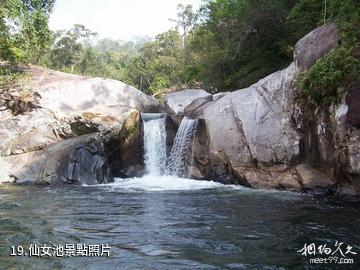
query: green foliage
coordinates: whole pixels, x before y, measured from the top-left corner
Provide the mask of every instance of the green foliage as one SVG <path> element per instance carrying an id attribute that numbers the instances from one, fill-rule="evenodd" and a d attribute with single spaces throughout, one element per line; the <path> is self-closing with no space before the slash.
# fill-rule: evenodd
<path id="1" fill-rule="evenodd" d="M 290 11 L 286 19 L 286 27 L 290 30 L 288 39 L 294 43 L 296 42 L 298 38 L 305 35 L 316 27 L 323 23 L 324 5 L 324 1 L 314 0 L 300 0 L 302 1 L 297 1 L 297 3 Z"/>
<path id="2" fill-rule="evenodd" d="M 284 49 L 283 41 L 287 38 L 288 32 L 285 26 L 285 19 L 292 5 L 286 0 L 255 1 L 245 0 L 213 0 L 207 2 L 202 8 L 201 12 L 202 24 L 194 30 L 190 38 L 190 47 L 197 53 L 198 80 L 203 82 L 206 88 L 210 89 L 214 92 L 232 90 L 248 86 L 266 75 L 287 65 L 291 60 L 291 56 Z"/>
<path id="3" fill-rule="evenodd" d="M 2 94 L 8 92 L 11 88 L 15 87 L 18 82 L 25 78 L 26 78 L 26 73 L 24 69 L 22 67 L 18 66 L 8 65 L 0 63 L 0 94 Z"/>
<path id="4" fill-rule="evenodd" d="M 325 22 L 335 21 L 339 27 L 341 35 L 340 47 L 316 63 L 303 78 L 301 83 L 303 92 L 318 102 L 329 102 L 336 99 L 340 88 L 345 86 L 345 82 L 356 77 L 358 63 L 360 31 L 360 0 L 328 0 L 324 1 L 308 0 L 208 0 L 203 2 L 200 11 L 194 12 L 191 6 L 179 5 L 174 28 L 158 35 L 153 39 L 148 39 L 137 42 L 129 42 L 107 39 L 96 41 L 97 35 L 82 25 L 75 25 L 70 29 L 51 33 L 48 28 L 48 18 L 54 4 L 54 0 L 3 0 L 0 5 L 0 59 L 13 62 L 38 63 L 48 67 L 88 76 L 97 76 L 120 80 L 132 85 L 149 94 L 160 96 L 165 90 L 183 87 L 201 87 L 213 92 L 227 91 L 247 87 L 267 75 L 288 65 L 292 60 L 292 53 L 295 42 L 310 31 Z"/>
<path id="5" fill-rule="evenodd" d="M 319 104 L 324 104 L 328 105 L 335 102 L 339 101 L 344 90 L 346 82 L 360 80 L 360 61 L 352 56 L 348 50 L 343 47 L 338 47 L 325 56 L 318 60 L 308 71 L 300 82 L 301 89 L 306 96 L 310 96 L 312 100 Z"/>
<path id="6" fill-rule="evenodd" d="M 51 40 L 51 35 L 48 26 L 49 15 L 55 2 L 54 0 L 4 0 L 0 5 L 0 59 L 10 61 L 14 63 L 18 62 L 29 63 L 37 63 L 46 50 L 49 48 Z"/>
<path id="7" fill-rule="evenodd" d="M 337 0 L 332 0 L 328 2 L 328 8 L 324 18 L 336 22 L 340 31 L 340 41 L 338 47 L 317 61 L 303 76 L 300 82 L 300 86 L 303 93 L 311 98 L 317 104 L 328 104 L 339 102 L 342 94 L 346 89 L 349 83 L 360 82 L 360 57 L 359 53 L 360 49 L 360 27 L 360 2 L 356 0 L 349 0 L 345 1 Z M 305 0 L 301 2 L 307 2 Z"/>
<path id="8" fill-rule="evenodd" d="M 88 68 L 89 64 L 95 64 L 94 54 L 91 48 L 86 48 L 85 45 L 89 46 L 92 37 L 96 36 L 96 34 L 87 29 L 82 25 L 76 24 L 74 27 L 67 31 L 59 31 L 53 35 L 54 44 L 49 56 L 50 60 L 51 66 L 55 68 L 65 70 L 63 69 L 69 68 L 73 72 L 76 64 L 78 66 L 82 73 L 85 74 L 85 72 Z"/>

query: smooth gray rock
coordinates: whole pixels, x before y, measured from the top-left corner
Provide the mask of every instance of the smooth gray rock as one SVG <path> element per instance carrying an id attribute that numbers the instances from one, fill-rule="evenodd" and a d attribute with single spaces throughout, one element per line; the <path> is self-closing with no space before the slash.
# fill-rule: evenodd
<path id="1" fill-rule="evenodd" d="M 292 84 L 297 75 L 297 70 L 294 64 L 287 68 L 272 74 L 246 89 L 239 90 L 226 95 L 220 99 L 205 105 L 201 114 L 201 107 L 198 111 L 196 118 L 205 119 L 210 143 L 210 147 L 209 152 L 214 154 L 221 153 L 227 157 L 234 167 L 254 164 L 263 164 L 284 163 L 288 162 L 299 154 L 299 135 L 293 128 L 290 122 L 291 115 L 287 104 L 289 101 L 287 97 L 289 91 L 293 91 Z"/>
<path id="2" fill-rule="evenodd" d="M 333 48 L 335 48 L 338 42 L 339 38 L 339 33 L 335 23 L 328 23 L 312 31 L 305 36 L 296 43 L 294 51 L 294 61 L 301 72 L 310 67 L 321 57 L 327 53 Z"/>
<path id="3" fill-rule="evenodd" d="M 17 182 L 28 181 L 35 183 L 80 183 L 89 184 L 107 182 L 112 180 L 108 173 L 112 164 L 107 158 L 107 152 L 119 148 L 105 149 L 103 136 L 111 132 L 115 142 L 112 146 L 121 144 L 117 137 L 127 117 L 132 113 L 159 111 L 162 107 L 157 100 L 119 81 L 96 78 L 91 78 L 55 71 L 41 67 L 31 66 L 29 70 L 30 79 L 28 84 L 22 88 L 36 96 L 37 106 L 16 116 L 4 114 L 4 118 L 0 120 L 0 151 L 1 181 L 6 180 L 17 179 Z M 95 143 L 91 137 L 81 136 L 91 133 L 100 134 Z M 16 91 L 23 91 L 14 89 L 12 95 L 17 95 Z"/>
<path id="4" fill-rule="evenodd" d="M 213 95 L 213 100 L 215 101 L 221 98 L 230 93 L 232 92 L 219 92 L 221 93 L 217 93 Z"/>
<path id="5" fill-rule="evenodd" d="M 161 108 L 160 103 L 154 98 L 143 93 L 135 88 L 120 81 L 100 78 L 90 78 L 73 74 L 69 74 L 39 67 L 31 66 L 30 73 L 34 74 L 29 85 L 29 89 L 35 89 L 40 96 L 39 105 L 43 108 L 53 111 L 59 114 L 67 114 L 76 111 L 84 111 L 99 106 L 118 106 L 120 105 L 139 110 L 141 112 L 159 112 Z"/>
<path id="6" fill-rule="evenodd" d="M 213 101 L 213 99 L 212 95 L 208 95 L 210 96 L 201 97 L 194 100 L 187 106 L 185 108 L 183 112 L 184 115 L 187 115 L 196 110 L 205 104 L 209 102 Z"/>
<path id="7" fill-rule="evenodd" d="M 299 136 L 292 126 L 290 120 L 291 116 L 287 108 L 288 105 L 291 101 L 286 98 L 287 92 L 294 91 L 292 88 L 292 83 L 295 79 L 297 75 L 297 68 L 291 64 L 288 68 L 274 73 L 261 80 L 248 88 L 236 91 L 231 94 L 231 101 L 230 105 L 233 111 L 233 114 L 240 128 L 252 157 L 259 163 L 284 163 L 288 162 L 294 157 L 299 154 Z M 221 100 L 226 99 L 227 96 Z"/>
<path id="8" fill-rule="evenodd" d="M 53 130 L 59 121 L 55 118 L 53 114 L 46 110 L 37 110 L 0 121 L 0 156 L 6 156 L 19 154 L 39 150 L 50 144 L 55 142 L 60 139 Z M 64 125 L 63 128 L 70 128 Z"/>
<path id="9" fill-rule="evenodd" d="M 165 111 L 175 117 L 179 116 L 183 116 L 184 111 L 186 107 L 190 105 L 193 101 L 200 98 L 212 96 L 204 90 L 200 89 L 187 89 L 189 90 L 184 90 L 170 93 L 165 96 L 164 99 Z"/>

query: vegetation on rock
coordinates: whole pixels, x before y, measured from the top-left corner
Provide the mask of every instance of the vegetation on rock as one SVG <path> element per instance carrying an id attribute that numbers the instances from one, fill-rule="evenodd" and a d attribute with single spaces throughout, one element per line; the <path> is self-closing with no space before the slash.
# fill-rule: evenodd
<path id="1" fill-rule="evenodd" d="M 329 1 L 328 11 L 324 16 L 324 20 L 328 20 L 335 21 L 340 31 L 340 41 L 338 47 L 334 49 L 326 55 L 319 59 L 302 77 L 300 84 L 303 94 L 310 97 L 316 104 L 323 104 L 327 105 L 338 102 L 348 86 L 355 83 L 360 82 L 360 27 L 360 2 L 356 0 L 343 1 L 335 0 Z M 313 3 L 312 7 L 315 8 L 317 4 Z"/>

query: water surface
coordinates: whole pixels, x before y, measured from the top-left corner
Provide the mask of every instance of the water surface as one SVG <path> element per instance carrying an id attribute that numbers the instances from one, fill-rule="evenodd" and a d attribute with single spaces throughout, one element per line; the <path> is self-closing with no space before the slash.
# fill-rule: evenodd
<path id="1" fill-rule="evenodd" d="M 307 269 L 360 269 L 358 254 L 353 265 L 345 265 L 319 266 L 309 265 L 308 259 L 296 252 L 306 243 L 334 244 L 336 240 L 350 244 L 359 250 L 360 246 L 359 226 L 360 222 L 359 201 L 352 199 L 322 198 L 288 192 L 252 190 L 239 187 L 226 186 L 213 182 L 182 180 L 175 177 L 150 177 L 121 180 L 109 185 L 84 187 L 78 186 L 52 187 L 20 186 L 8 185 L 0 187 L 0 269 Z M 112 247 L 110 258 L 48 258 L 10 257 L 10 245 L 28 246 L 35 243 L 42 244 L 108 244 Z"/>

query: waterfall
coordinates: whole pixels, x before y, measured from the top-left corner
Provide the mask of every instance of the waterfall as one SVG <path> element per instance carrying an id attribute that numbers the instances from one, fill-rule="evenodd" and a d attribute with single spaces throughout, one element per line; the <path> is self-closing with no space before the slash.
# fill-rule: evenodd
<path id="1" fill-rule="evenodd" d="M 166 146 L 166 138 L 165 119 L 162 114 L 143 114 L 144 126 L 144 156 L 146 173 L 149 175 L 156 176 L 169 175 L 181 177 L 189 177 L 187 168 L 189 164 L 188 160 L 192 161 L 193 157 L 193 142 L 198 120 L 194 120 L 186 117 L 183 118 L 175 137 L 174 143 L 170 152 L 169 158 L 167 163 Z"/>
<path id="2" fill-rule="evenodd" d="M 171 150 L 168 164 L 167 168 L 167 172 L 169 175 L 173 175 L 181 177 L 189 177 L 187 169 L 188 162 L 187 164 L 188 159 L 193 159 L 193 145 L 194 137 L 198 121 L 190 118 L 184 117 L 180 125 L 175 138 L 173 146 Z"/>
<path id="3" fill-rule="evenodd" d="M 166 165 L 166 137 L 165 122 L 165 118 L 157 118 L 159 119 L 154 119 L 144 122 L 144 136 L 145 168 L 148 175 L 163 175 L 165 171 Z"/>

